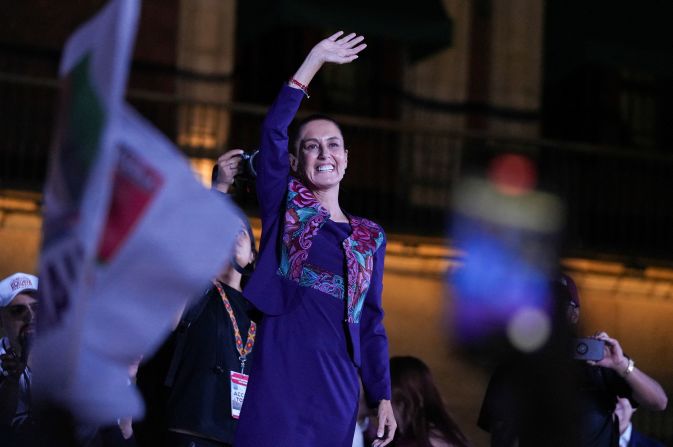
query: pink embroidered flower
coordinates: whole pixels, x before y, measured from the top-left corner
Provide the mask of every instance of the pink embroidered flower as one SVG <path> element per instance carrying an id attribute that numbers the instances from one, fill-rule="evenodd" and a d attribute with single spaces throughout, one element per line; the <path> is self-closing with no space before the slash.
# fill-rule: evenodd
<path id="1" fill-rule="evenodd" d="M 286 234 L 290 234 L 299 229 L 301 224 L 298 213 L 295 209 L 287 208 L 285 215 L 285 224 Z"/>
<path id="2" fill-rule="evenodd" d="M 353 232 L 351 238 L 356 241 L 361 248 L 359 250 L 362 254 L 368 250 L 375 251 L 377 243 L 375 239 L 381 234 L 380 227 L 376 224 L 364 218 L 353 218 L 353 225 L 352 223 Z"/>
<path id="3" fill-rule="evenodd" d="M 292 200 L 298 207 L 303 208 L 309 207 L 314 208 L 318 208 L 326 212 L 315 197 L 311 191 L 302 184 L 296 179 L 292 178 L 289 185 L 288 189 L 296 194 Z"/>
<path id="4" fill-rule="evenodd" d="M 290 267 L 289 276 L 292 279 L 298 280 L 301 276 L 303 265 L 306 260 L 308 256 L 308 251 L 304 250 L 294 250 L 288 254 L 288 258 Z"/>
<path id="5" fill-rule="evenodd" d="M 305 275 L 304 269 L 313 238 L 329 218 L 329 213 L 317 200 L 313 194 L 296 179 L 291 178 L 288 187 L 288 195 L 283 232 L 284 257 L 289 270 L 285 273 L 290 279 L 298 281 L 304 285 L 332 294 L 342 290 L 343 282 L 333 283 L 333 275 L 318 271 Z M 358 323 L 363 301 L 369 288 L 374 264 L 374 254 L 384 239 L 383 231 L 378 225 L 366 219 L 353 216 L 349 217 L 352 230 L 352 234 L 342 243 L 346 260 L 346 300 L 348 321 Z"/>

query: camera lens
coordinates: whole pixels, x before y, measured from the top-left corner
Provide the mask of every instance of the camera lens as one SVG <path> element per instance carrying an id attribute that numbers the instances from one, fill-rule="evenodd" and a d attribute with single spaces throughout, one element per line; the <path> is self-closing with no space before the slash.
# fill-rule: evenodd
<path id="1" fill-rule="evenodd" d="M 588 351 L 588 346 L 586 343 L 582 342 L 580 343 L 578 343 L 576 347 L 576 351 L 577 353 L 582 355 L 587 353 Z"/>
<path id="2" fill-rule="evenodd" d="M 259 150 L 257 150 L 253 152 L 246 152 L 241 155 L 242 160 L 244 161 L 243 166 L 243 176 L 253 180 L 256 176 L 256 170 L 254 165 L 254 161 L 257 154 L 258 154 Z"/>

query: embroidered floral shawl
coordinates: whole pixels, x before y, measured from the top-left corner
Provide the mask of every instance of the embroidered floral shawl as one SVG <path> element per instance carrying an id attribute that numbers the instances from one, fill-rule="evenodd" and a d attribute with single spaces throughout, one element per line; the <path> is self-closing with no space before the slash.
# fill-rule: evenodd
<path id="1" fill-rule="evenodd" d="M 297 282 L 302 286 L 314 288 L 340 299 L 346 298 L 347 309 L 346 322 L 351 323 L 359 323 L 363 304 L 370 284 L 373 267 L 373 257 L 385 238 L 383 231 L 377 224 L 366 219 L 348 215 L 352 232 L 342 243 L 347 263 L 346 297 L 344 297 L 344 281 L 341 276 L 323 270 L 306 262 L 313 238 L 330 217 L 329 213 L 306 187 L 295 178 L 290 177 L 287 198 L 281 247 L 281 257 L 278 275 Z"/>

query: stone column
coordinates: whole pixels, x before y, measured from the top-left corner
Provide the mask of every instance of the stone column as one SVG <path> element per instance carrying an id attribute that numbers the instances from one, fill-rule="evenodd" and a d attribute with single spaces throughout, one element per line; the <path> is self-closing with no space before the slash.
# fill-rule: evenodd
<path id="1" fill-rule="evenodd" d="M 490 95 L 489 105 L 497 110 L 506 111 L 503 115 L 494 115 L 490 120 L 489 130 L 497 134 L 534 138 L 539 136 L 543 65 L 543 55 L 544 37 L 543 33 L 544 11 L 544 0 L 492 0 L 492 25 Z M 537 115 L 537 119 L 507 119 L 507 111 L 527 115 Z"/>
<path id="2" fill-rule="evenodd" d="M 404 89 L 416 97 L 433 101 L 462 104 L 468 99 L 469 38 L 470 28 L 471 1 L 466 0 L 443 0 L 447 13 L 453 22 L 453 46 L 405 67 L 404 82 Z M 407 143 L 399 157 L 400 163 L 399 171 L 403 174 L 399 183 L 399 197 L 406 197 L 416 206 L 446 207 L 449 202 L 453 181 L 458 175 L 462 145 L 462 141 L 443 137 L 431 137 L 421 134 L 407 137 Z M 408 124 L 430 126 L 440 129 L 460 129 L 465 127 L 466 119 L 464 114 L 431 109 L 408 104 L 403 107 L 402 119 Z"/>
<path id="3" fill-rule="evenodd" d="M 452 46 L 407 67 L 405 71 L 404 82 L 405 89 L 415 95 L 423 98 L 434 99 L 441 102 L 452 102 L 461 103 L 467 100 L 469 49 L 469 32 L 471 8 L 471 2 L 467 0 L 443 0 L 447 13 L 453 22 L 453 41 Z M 404 120 L 428 124 L 434 124 L 451 128 L 462 128 L 464 124 L 464 115 L 441 113 L 419 109 L 412 106 L 405 109 Z"/>
<path id="4" fill-rule="evenodd" d="M 216 103 L 229 102 L 232 97 L 232 83 L 231 78 L 235 60 L 236 0 L 180 0 L 180 10 L 177 64 L 181 70 L 196 75 L 194 79 L 184 78 L 180 80 L 177 89 L 179 95 L 203 104 L 184 104 L 180 106 L 178 122 L 178 144 L 189 150 L 197 150 L 198 155 L 192 159 L 195 168 L 204 179 L 209 179 L 212 165 L 212 158 L 226 149 L 229 135 L 230 112 Z"/>

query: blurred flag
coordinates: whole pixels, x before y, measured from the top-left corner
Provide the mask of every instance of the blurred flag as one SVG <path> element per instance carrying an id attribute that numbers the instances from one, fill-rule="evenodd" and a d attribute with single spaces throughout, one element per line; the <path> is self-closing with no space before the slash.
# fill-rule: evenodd
<path id="1" fill-rule="evenodd" d="M 458 342 L 465 347 L 479 351 L 507 344 L 523 352 L 534 352 L 548 341 L 552 327 L 552 304 L 549 285 L 557 270 L 557 249 L 558 235 L 562 225 L 562 207 L 558 199 L 550 194 L 534 190 L 535 174 L 533 164 L 520 156 L 506 155 L 496 159 L 487 179 L 467 178 L 458 186 L 454 200 L 452 241 L 466 253 L 464 263 L 448 278 L 454 300 L 453 327 Z"/>
<path id="2" fill-rule="evenodd" d="M 71 300 L 90 279 L 85 282 L 85 260 L 93 255 L 105 212 L 111 184 L 110 180 L 116 157 L 109 126 L 122 106 L 139 8 L 137 1 L 117 1 L 109 3 L 102 12 L 77 30 L 65 45 L 60 70 L 61 83 L 59 111 L 51 151 L 49 170 L 44 193 L 45 205 L 43 211 L 43 235 L 40 264 L 42 303 L 38 329 L 50 329 L 60 323 L 65 312 L 75 312 Z"/>
<path id="3" fill-rule="evenodd" d="M 127 367 L 140 356 L 155 348 L 170 329 L 173 319 L 189 298 L 198 294 L 227 262 L 238 226 L 231 203 L 204 188 L 194 176 L 185 157 L 165 137 L 122 101 L 139 9 L 138 0 L 113 0 L 95 17 L 79 29 L 66 44 L 60 72 L 62 77 L 61 106 L 45 193 L 43 242 L 40 261 L 41 303 L 34 357 L 35 397 L 66 406 L 79 420 L 94 423 L 115 423 L 119 416 L 142 416 L 142 403 L 136 390 L 127 383 Z"/>

